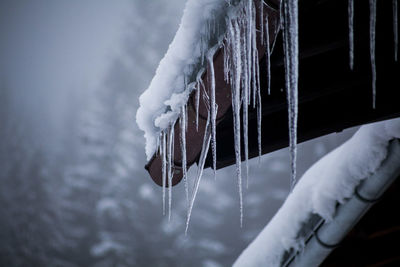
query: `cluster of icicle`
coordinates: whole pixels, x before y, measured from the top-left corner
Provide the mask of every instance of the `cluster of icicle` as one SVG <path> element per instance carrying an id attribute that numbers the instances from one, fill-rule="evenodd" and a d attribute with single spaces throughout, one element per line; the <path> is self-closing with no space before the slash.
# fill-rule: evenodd
<path id="1" fill-rule="evenodd" d="M 372 76 L 372 87 L 373 101 L 372 105 L 375 110 L 376 104 L 376 69 L 375 54 L 376 24 L 376 20 L 377 0 L 369 0 L 370 14 L 370 56 Z M 349 64 L 351 71 L 354 67 L 354 0 L 348 0 L 348 10 L 349 32 Z M 398 61 L 398 0 L 392 0 L 393 16 L 393 23 L 394 53 L 394 57 L 395 61 Z"/>
<path id="2" fill-rule="evenodd" d="M 259 63 L 256 39 L 256 16 L 255 7 L 253 1 L 245 1 L 242 8 L 238 11 L 238 16 L 227 21 L 228 25 L 224 53 L 224 79 L 230 83 L 232 90 L 232 102 L 234 133 L 234 143 L 236 163 L 236 173 L 239 191 L 240 207 L 240 223 L 242 226 L 243 216 L 243 200 L 242 185 L 241 162 L 241 146 L 240 142 L 241 138 L 240 109 L 243 108 L 243 128 L 244 150 L 246 169 L 246 176 L 248 180 L 248 106 L 252 104 L 255 108 L 257 105 L 258 128 L 261 129 L 261 99 L 260 90 Z"/>
<path id="3" fill-rule="evenodd" d="M 198 72 L 194 82 L 186 85 L 186 89 L 182 95 L 176 95 L 177 101 L 171 101 L 171 108 L 175 105 L 175 109 L 179 110 L 180 145 L 181 149 L 183 177 L 188 208 L 185 234 L 187 232 L 194 203 L 203 173 L 205 161 L 210 147 L 212 152 L 212 163 L 215 177 L 216 165 L 216 121 L 218 108 L 215 97 L 215 77 L 213 59 L 215 53 L 219 48 L 224 47 L 224 78 L 232 87 L 232 103 L 234 130 L 234 143 L 236 163 L 236 173 L 238 186 L 240 206 L 240 224 L 243 224 L 243 202 L 241 158 L 241 128 L 243 127 L 245 174 L 248 182 L 249 167 L 248 162 L 249 153 L 248 146 L 248 119 L 249 105 L 257 110 L 258 153 L 261 157 L 261 125 L 262 113 L 260 87 L 259 58 L 257 47 L 257 32 L 259 32 L 261 41 L 266 47 L 267 83 L 268 94 L 270 91 L 270 48 L 268 16 L 264 19 L 263 6 L 267 4 L 260 0 L 259 17 L 256 17 L 256 7 L 253 0 L 233 1 L 226 1 L 230 5 L 237 5 L 234 12 L 226 19 L 226 30 L 224 39 L 218 40 L 217 44 L 206 52 L 207 46 L 202 51 L 202 65 L 208 64 L 208 76 L 210 80 L 210 91 L 206 92 L 202 79 L 204 67 Z M 298 104 L 298 4 L 298 0 L 282 0 L 280 8 L 281 16 L 280 28 L 283 32 L 283 40 L 286 89 L 288 105 L 289 127 L 289 145 L 291 161 L 291 190 L 296 182 L 297 132 Z M 190 196 L 187 179 L 186 145 L 187 117 L 187 110 L 186 103 L 189 95 L 195 89 L 196 126 L 198 130 L 200 94 L 201 90 L 204 96 L 203 100 L 208 110 L 208 115 L 196 177 Z M 158 152 L 162 158 L 162 176 L 163 214 L 166 213 L 166 190 L 168 186 L 168 217 L 171 218 L 174 141 L 174 128 L 177 118 L 162 118 L 162 121 L 168 122 L 168 126 L 164 126 L 157 141 Z M 372 73 L 373 105 L 375 109 L 376 89 L 375 42 L 376 8 L 376 0 L 370 0 L 370 50 Z M 349 61 L 350 69 L 354 68 L 354 34 L 353 30 L 354 16 L 354 0 L 348 0 L 349 26 Z M 396 62 L 398 55 L 398 45 L 397 0 L 393 0 L 393 26 L 395 54 Z M 216 32 L 215 22 L 208 24 L 208 39 Z M 241 108 L 243 116 L 242 126 L 240 119 Z M 260 29 L 255 28 L 259 19 Z M 217 26 L 219 36 L 220 30 Z"/>
<path id="4" fill-rule="evenodd" d="M 243 218 L 243 200 L 242 185 L 240 132 L 242 126 L 243 128 L 243 133 L 246 168 L 246 176 L 248 180 L 248 106 L 252 105 L 257 108 L 258 134 L 258 141 L 259 153 L 261 156 L 261 99 L 260 90 L 259 59 L 256 40 L 256 20 L 260 19 L 260 25 L 264 25 L 262 12 L 260 17 L 256 18 L 256 8 L 252 0 L 247 0 L 242 2 L 238 5 L 235 16 L 229 16 L 226 22 L 227 28 L 223 44 L 224 48 L 224 78 L 231 85 L 232 91 L 232 103 L 234 127 L 234 137 L 236 165 L 236 173 L 238 185 L 240 206 L 240 223 L 242 226 Z M 203 143 L 202 151 L 200 156 L 199 167 L 192 196 L 190 200 L 186 226 L 187 232 L 194 202 L 200 182 L 204 166 L 205 158 L 211 144 L 214 175 L 215 177 L 216 163 L 216 128 L 217 106 L 215 98 L 215 80 L 214 73 L 213 58 L 216 48 L 209 50 L 207 58 L 209 68 L 210 86 L 209 96 L 205 93 L 205 102 L 209 112 Z M 202 87 L 201 81 L 199 78 L 196 100 L 196 111 L 199 98 L 199 92 Z M 240 111 L 243 107 L 243 127 L 240 123 Z M 265 27 L 266 31 L 262 30 L 263 34 L 268 37 L 268 27 Z"/>
<path id="5" fill-rule="evenodd" d="M 232 87 L 232 104 L 234 128 L 234 141 L 236 164 L 236 173 L 238 186 L 240 207 L 240 225 L 243 225 L 243 189 L 241 162 L 241 126 L 243 129 L 245 172 L 248 184 L 249 167 L 248 162 L 249 153 L 248 148 L 248 117 L 249 105 L 257 110 L 258 153 L 261 157 L 261 126 L 262 112 L 260 86 L 259 57 L 257 47 L 257 32 L 260 32 L 260 41 L 266 46 L 267 85 L 270 94 L 270 48 L 268 16 L 264 19 L 263 10 L 265 3 L 260 1 L 259 17 L 256 17 L 256 6 L 253 0 L 243 0 L 237 4 L 234 14 L 230 14 L 226 21 L 226 29 L 225 38 L 207 52 L 205 56 L 208 66 L 210 81 L 210 89 L 207 93 L 202 82 L 203 69 L 199 71 L 195 82 L 187 85 L 186 93 L 196 89 L 195 101 L 196 123 L 198 127 L 198 115 L 201 90 L 204 97 L 203 101 L 208 109 L 208 115 L 196 177 L 190 197 L 187 179 L 186 152 L 187 110 L 186 105 L 181 105 L 179 120 L 180 138 L 183 177 L 188 208 L 185 234 L 187 232 L 194 203 L 202 176 L 205 162 L 210 146 L 212 151 L 212 162 L 215 176 L 216 164 L 216 121 L 218 108 L 215 98 L 215 79 L 213 59 L 216 50 L 223 46 L 224 50 L 224 78 Z M 292 189 L 296 181 L 297 106 L 298 52 L 297 0 L 283 1 L 281 8 L 283 22 L 281 26 L 284 30 L 284 40 L 286 83 L 289 108 L 289 130 L 292 173 L 291 185 Z M 166 190 L 168 186 L 168 217 L 171 218 L 174 143 L 174 129 L 175 123 L 170 121 L 169 125 L 161 132 L 157 142 L 158 152 L 162 158 L 162 178 L 163 214 L 166 214 Z M 241 109 L 243 114 L 243 125 L 241 125 L 240 117 Z M 256 29 L 257 19 L 261 28 Z"/>

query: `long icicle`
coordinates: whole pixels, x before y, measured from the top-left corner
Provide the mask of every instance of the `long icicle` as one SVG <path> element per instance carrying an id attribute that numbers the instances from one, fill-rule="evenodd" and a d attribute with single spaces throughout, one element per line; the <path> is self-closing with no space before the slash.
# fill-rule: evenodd
<path id="1" fill-rule="evenodd" d="M 253 5 L 251 5 L 250 8 L 250 12 L 251 16 L 250 17 L 250 21 L 252 22 L 251 33 L 251 46 L 250 50 L 252 51 L 252 60 L 251 58 L 252 66 L 252 71 L 253 91 L 253 108 L 256 108 L 257 88 L 257 72 L 258 64 L 257 47 L 256 38 L 255 13 L 255 9 Z"/>
<path id="2" fill-rule="evenodd" d="M 240 53 L 236 53 L 234 68 L 235 66 L 235 75 L 234 88 L 232 98 L 232 103 L 234 115 L 233 114 L 234 128 L 234 135 L 235 151 L 236 165 L 236 169 L 238 184 L 239 193 L 240 209 L 240 222 L 241 228 L 243 223 L 243 199 L 242 188 L 241 165 L 241 159 L 240 136 L 240 91 L 241 69 L 241 58 Z M 233 21 L 234 25 L 233 27 L 235 39 L 235 43 L 233 51 L 240 51 L 241 47 L 240 38 L 240 29 L 236 21 Z"/>
<path id="3" fill-rule="evenodd" d="M 187 203 L 189 206 L 188 180 L 187 182 L 187 165 L 186 144 L 186 129 L 187 125 L 186 116 L 187 118 L 186 109 L 186 105 L 183 105 L 181 109 L 180 126 L 180 143 L 181 151 L 182 167 L 184 184 Z"/>
<path id="4" fill-rule="evenodd" d="M 165 215 L 166 205 L 165 206 L 166 188 L 166 169 L 167 165 L 166 154 L 166 135 L 165 131 L 162 131 L 162 141 L 161 145 L 162 161 L 162 191 L 163 209 L 163 215 Z"/>
<path id="5" fill-rule="evenodd" d="M 269 23 L 268 18 L 269 20 L 268 14 L 266 15 L 265 24 L 265 40 L 266 46 L 265 44 L 266 50 L 266 58 L 267 76 L 267 83 L 268 95 L 272 94 L 271 93 L 271 66 L 270 57 L 271 53 L 270 46 L 269 27 Z"/>
<path id="6" fill-rule="evenodd" d="M 372 105 L 374 110 L 376 107 L 376 71 L 375 52 L 375 48 L 376 28 L 376 0 L 371 0 L 369 1 L 370 9 L 370 57 L 371 61 L 372 79 L 372 87 L 373 101 Z"/>
<path id="7" fill-rule="evenodd" d="M 264 1 L 262 0 L 260 0 L 260 8 L 259 12 L 260 14 L 259 18 L 260 28 L 260 36 L 261 44 L 265 44 L 264 33 Z"/>
<path id="8" fill-rule="evenodd" d="M 398 2 L 397 0 L 393 0 L 393 23 L 394 41 L 394 57 L 395 61 L 398 61 Z"/>
<path id="9" fill-rule="evenodd" d="M 244 148 L 245 156 L 246 178 L 246 184 L 248 187 L 249 173 L 249 169 L 248 160 L 249 156 L 248 143 L 248 107 L 250 100 L 250 81 L 251 65 L 251 48 L 248 46 L 251 46 L 251 41 L 252 27 L 254 27 L 252 20 L 252 16 L 248 16 L 252 11 L 252 0 L 248 0 L 247 10 L 245 11 L 246 20 L 243 20 L 243 24 L 246 25 L 246 35 L 244 36 L 240 51 L 236 51 L 242 56 L 243 67 L 242 74 L 243 72 L 242 95 L 243 99 L 242 103 L 243 111 L 243 132 Z"/>
<path id="10" fill-rule="evenodd" d="M 210 105 L 211 125 L 212 130 L 210 131 L 212 132 L 211 136 L 212 156 L 213 163 L 214 177 L 216 180 L 216 149 L 217 151 L 216 144 L 216 119 L 217 115 L 215 93 L 215 75 L 214 70 L 213 57 L 214 53 L 213 52 L 209 54 L 208 59 L 210 74 L 209 76 L 211 80 L 210 95 L 211 93 L 210 99 L 211 101 Z"/>
<path id="11" fill-rule="evenodd" d="M 354 0 L 348 0 L 348 17 L 349 37 L 349 66 L 351 70 L 353 70 L 354 64 Z"/>
<path id="12" fill-rule="evenodd" d="M 284 0 L 284 40 L 285 62 L 286 86 L 288 102 L 289 130 L 291 167 L 291 191 L 292 191 L 296 182 L 296 172 L 297 150 L 297 128 L 298 106 L 298 4 L 297 0 Z"/>
<path id="13" fill-rule="evenodd" d="M 254 26 L 252 17 L 253 15 L 252 9 L 252 5 L 253 1 L 252 0 L 248 0 L 246 7 L 246 10 L 245 15 L 247 19 L 246 20 L 246 33 L 247 35 L 245 39 L 246 39 L 246 47 L 242 48 L 245 53 L 247 52 L 247 57 L 246 59 L 247 67 L 244 74 L 247 76 L 247 83 L 248 81 L 247 88 L 250 92 L 251 90 L 252 74 L 253 66 L 252 61 L 253 57 L 252 44 L 253 37 L 252 39 L 253 30 L 252 30 Z M 255 95 L 253 90 L 253 108 L 255 105 Z M 250 93 L 248 93 L 249 97 L 248 101 L 252 100 L 250 99 Z"/>
<path id="14" fill-rule="evenodd" d="M 259 164 L 261 160 L 262 150 L 262 111 L 261 94 L 261 90 L 258 90 L 258 95 L 257 99 L 258 103 L 257 104 L 257 126 L 258 148 Z"/>
<path id="15" fill-rule="evenodd" d="M 189 209 L 187 215 L 186 226 L 185 231 L 185 235 L 187 235 L 188 230 L 191 216 L 194 204 L 195 199 L 199 188 L 200 183 L 203 173 L 206 156 L 207 156 L 210 144 L 211 138 L 210 114 L 210 112 L 209 111 L 208 116 L 208 118 L 206 124 L 205 131 L 202 148 L 199 161 L 197 173 L 193 191 L 192 196 L 190 202 Z"/>
<path id="16" fill-rule="evenodd" d="M 173 162 L 173 150 L 174 130 L 174 124 L 169 127 L 168 134 L 167 146 L 168 170 L 168 218 L 169 222 L 171 218 L 172 202 L 172 188 L 173 170 L 172 166 Z"/>

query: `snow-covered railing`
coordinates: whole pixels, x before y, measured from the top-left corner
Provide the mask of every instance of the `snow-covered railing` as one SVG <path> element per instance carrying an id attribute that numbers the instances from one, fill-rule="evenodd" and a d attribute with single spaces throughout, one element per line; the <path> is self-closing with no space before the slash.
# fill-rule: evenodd
<path id="1" fill-rule="evenodd" d="M 366 181 L 377 172 L 382 172 L 389 177 L 396 178 L 400 172 L 399 152 L 400 145 L 397 140 L 392 148 L 395 148 L 394 157 L 390 162 L 389 166 L 383 164 L 388 155 L 390 141 L 396 139 L 400 138 L 400 119 L 391 120 L 367 125 L 360 128 L 351 139 L 324 157 L 316 163 L 305 173 L 280 209 L 252 243 L 246 248 L 235 262 L 234 266 L 281 266 L 285 252 L 292 250 L 296 252 L 303 249 L 306 237 L 300 234 L 301 229 L 315 214 L 330 222 L 340 215 L 336 213 L 338 203 L 345 205 L 353 196 L 356 188 L 362 181 Z M 323 240 L 327 242 L 335 243 L 336 237 L 332 235 L 333 240 Z M 371 188 L 379 193 L 381 189 L 373 185 Z M 381 166 L 387 169 L 379 171 Z M 315 266 L 311 264 L 302 266 Z M 383 188 L 388 185 L 382 184 Z"/>

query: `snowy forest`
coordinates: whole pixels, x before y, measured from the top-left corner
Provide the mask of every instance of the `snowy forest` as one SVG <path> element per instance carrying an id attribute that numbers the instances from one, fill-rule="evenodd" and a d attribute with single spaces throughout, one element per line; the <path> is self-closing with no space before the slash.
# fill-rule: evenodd
<path id="1" fill-rule="evenodd" d="M 250 161 L 249 186 L 243 189 L 244 212 L 243 227 L 240 227 L 238 195 L 233 166 L 219 170 L 215 181 L 212 170 L 206 169 L 193 210 L 189 231 L 185 236 L 186 202 L 183 182 L 173 188 L 172 216 L 170 221 L 162 212 L 162 188 L 153 182 L 144 168 L 146 161 L 144 138 L 135 121 L 135 115 L 139 105 L 139 96 L 148 86 L 160 61 L 177 31 L 186 0 L 120 1 L 116 4 L 106 1 L 66 1 L 56 4 L 51 1 L 7 1 L 0 2 L 0 27 L 2 35 L 0 45 L 0 266 L 227 266 L 232 264 L 241 252 L 271 218 L 289 193 L 291 169 L 288 149 L 281 150 Z M 348 138 L 355 129 L 351 129 L 302 144 L 298 147 L 298 178 L 313 163 Z M 189 183 L 193 183 L 195 165 L 188 172 Z"/>

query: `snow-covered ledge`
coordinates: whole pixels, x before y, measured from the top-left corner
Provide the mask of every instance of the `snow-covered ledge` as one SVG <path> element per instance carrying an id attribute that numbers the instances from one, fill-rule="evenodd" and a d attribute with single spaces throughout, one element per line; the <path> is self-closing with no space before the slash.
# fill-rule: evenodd
<path id="1" fill-rule="evenodd" d="M 170 105 L 171 101 L 177 105 L 176 110 L 180 111 L 180 106 L 186 103 L 191 88 L 190 84 L 196 81 L 196 77 L 207 62 L 206 56 L 209 49 L 219 43 L 225 32 L 225 19 L 234 8 L 240 0 L 188 0 L 186 4 L 183 16 L 181 20 L 180 26 L 167 52 L 158 67 L 156 73 L 149 86 L 140 97 L 140 106 L 137 112 L 136 119 L 139 128 L 144 131 L 144 135 L 146 140 L 146 151 L 147 159 L 149 160 L 157 148 L 157 138 L 161 130 L 167 128 L 166 123 L 168 125 L 177 120 L 179 113 L 172 109 Z"/>
<path id="2" fill-rule="evenodd" d="M 298 250 L 302 248 L 304 241 L 298 238 L 298 233 L 313 213 L 317 214 L 329 222 L 335 214 L 337 203 L 345 203 L 354 193 L 355 188 L 365 179 L 375 173 L 387 156 L 389 142 L 396 138 L 400 138 L 400 118 L 362 126 L 351 139 L 321 159 L 306 172 L 275 216 L 250 245 L 246 248 L 235 262 L 234 266 L 279 266 L 285 252 L 291 249 Z"/>

